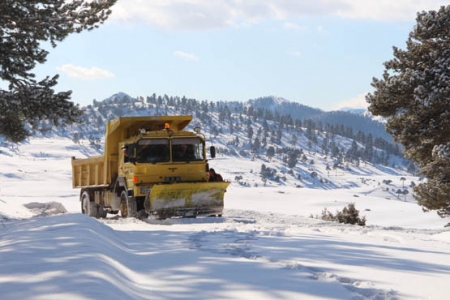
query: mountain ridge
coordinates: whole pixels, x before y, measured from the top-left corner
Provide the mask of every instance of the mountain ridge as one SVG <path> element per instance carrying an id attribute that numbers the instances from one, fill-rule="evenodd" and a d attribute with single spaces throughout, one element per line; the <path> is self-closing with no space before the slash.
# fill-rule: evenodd
<path id="1" fill-rule="evenodd" d="M 358 164 L 362 161 L 385 165 L 395 166 L 413 171 L 412 163 L 405 160 L 401 152 L 401 145 L 394 143 L 384 130 L 384 125 L 367 117 L 346 112 L 333 111 L 327 112 L 273 96 L 254 99 L 245 102 L 229 101 L 200 101 L 190 98 L 157 95 L 133 97 L 123 92 L 119 92 L 102 101 L 93 101 L 92 105 L 86 106 L 80 123 L 67 126 L 54 126 L 42 120 L 40 130 L 34 130 L 32 135 L 46 137 L 57 136 L 68 137 L 76 143 L 85 138 L 92 146 L 101 151 L 106 121 L 119 117 L 130 116 L 163 115 L 193 115 L 193 120 L 186 130 L 193 130 L 194 126 L 201 125 L 203 131 L 225 156 L 266 157 L 269 151 L 284 156 L 285 163 L 293 165 L 315 153 L 332 159 L 330 165 L 341 166 L 347 164 Z"/>
<path id="2" fill-rule="evenodd" d="M 124 93 L 118 93 L 103 101 L 96 101 L 84 108 L 85 112 L 80 123 L 67 126 L 52 127 L 49 123 L 42 122 L 42 130 L 34 130 L 33 137 L 54 139 L 48 143 L 54 143 L 63 138 L 71 140 L 75 146 L 82 146 L 82 153 L 87 156 L 99 155 L 103 153 L 106 122 L 118 117 L 158 115 L 192 115 L 193 119 L 185 130 L 192 131 L 199 124 L 207 141 L 206 147 L 215 145 L 218 156 L 214 163 L 230 160 L 250 161 L 259 168 L 254 170 L 266 185 L 286 184 L 287 179 L 290 185 L 328 189 L 337 188 L 335 175 L 341 174 L 365 174 L 367 168 L 376 169 L 385 174 L 413 174 L 417 168 L 402 155 L 398 144 L 391 143 L 381 138 L 359 131 L 353 132 L 352 128 L 339 124 L 333 125 L 316 122 L 310 119 L 305 120 L 293 119 L 291 115 L 281 115 L 275 108 L 279 105 L 298 106 L 280 99 L 264 100 L 277 104 L 268 109 L 268 105 L 252 106 L 259 101 L 249 103 L 220 101 L 216 102 L 198 101 L 194 99 L 164 96 L 141 96 L 134 98 Z M 1 152 L 9 155 L 20 154 L 14 150 L 14 146 L 0 141 Z M 246 186 L 250 183 L 236 173 L 235 182 Z"/>

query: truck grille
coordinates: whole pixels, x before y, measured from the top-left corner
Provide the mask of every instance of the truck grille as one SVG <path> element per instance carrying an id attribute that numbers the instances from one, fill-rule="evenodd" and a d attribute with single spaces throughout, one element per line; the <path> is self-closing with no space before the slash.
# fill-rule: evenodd
<path id="1" fill-rule="evenodd" d="M 165 177 L 165 182 L 181 182 L 181 177 L 177 176 L 179 177 L 171 176 L 173 177 Z"/>

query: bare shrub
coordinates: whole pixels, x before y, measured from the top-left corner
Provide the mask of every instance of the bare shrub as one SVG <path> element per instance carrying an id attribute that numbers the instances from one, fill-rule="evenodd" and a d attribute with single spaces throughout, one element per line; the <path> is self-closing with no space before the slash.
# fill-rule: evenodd
<path id="1" fill-rule="evenodd" d="M 325 208 L 323 209 L 321 219 L 327 221 L 333 221 L 346 224 L 350 224 L 354 225 L 365 226 L 366 224 L 366 219 L 364 215 L 361 219 L 359 216 L 359 210 L 356 209 L 354 203 L 351 203 L 341 211 L 337 211 L 335 215 L 334 215 Z"/>

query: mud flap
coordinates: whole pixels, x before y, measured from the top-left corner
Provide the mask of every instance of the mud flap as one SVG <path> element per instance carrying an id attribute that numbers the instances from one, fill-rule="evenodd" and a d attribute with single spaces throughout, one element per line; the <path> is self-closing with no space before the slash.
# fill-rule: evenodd
<path id="1" fill-rule="evenodd" d="M 218 215 L 222 214 L 224 203 L 224 194 L 230 182 L 203 182 L 201 183 L 179 183 L 154 185 L 147 196 L 144 204 L 146 212 L 151 215 L 157 215 L 163 218 L 167 218 L 175 216 L 192 217 L 203 215 Z"/>

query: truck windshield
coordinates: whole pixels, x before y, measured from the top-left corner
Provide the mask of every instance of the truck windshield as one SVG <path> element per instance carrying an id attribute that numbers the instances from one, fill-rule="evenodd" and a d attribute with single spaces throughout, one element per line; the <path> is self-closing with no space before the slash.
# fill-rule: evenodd
<path id="1" fill-rule="evenodd" d="M 137 162 L 143 163 L 148 162 L 152 163 L 161 162 L 165 162 L 169 161 L 170 154 L 169 149 L 169 143 L 168 139 L 142 139 L 138 141 L 137 146 L 136 155 L 137 153 Z"/>
<path id="2" fill-rule="evenodd" d="M 204 146 L 199 138 L 178 138 L 172 140 L 172 161 L 182 161 L 203 160 L 204 158 Z"/>

